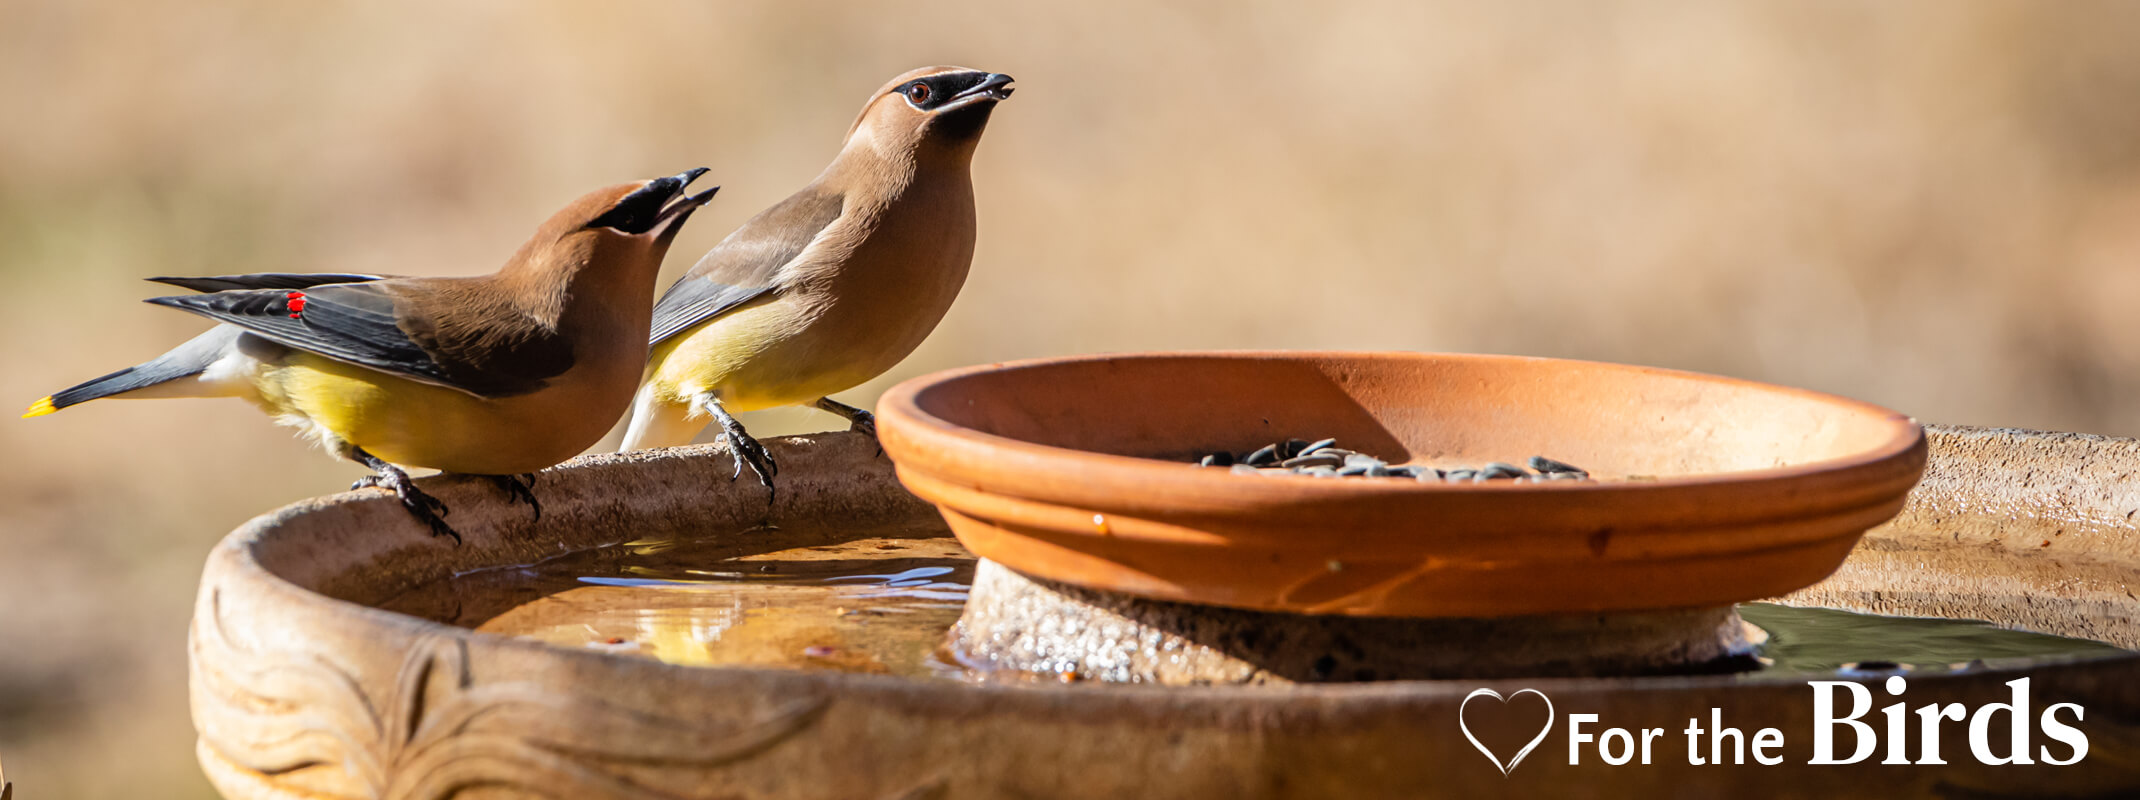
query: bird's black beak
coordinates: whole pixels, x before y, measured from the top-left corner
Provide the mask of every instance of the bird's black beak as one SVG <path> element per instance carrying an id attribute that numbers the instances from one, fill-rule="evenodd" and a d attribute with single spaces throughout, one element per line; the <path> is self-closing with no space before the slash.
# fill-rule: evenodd
<path id="1" fill-rule="evenodd" d="M 712 199 L 719 190 L 719 185 L 699 193 L 683 197 L 663 208 L 654 227 L 659 231 L 658 237 L 664 244 L 679 231 L 692 212 Z"/>
<path id="2" fill-rule="evenodd" d="M 977 136 L 984 126 L 997 103 L 1011 94 L 1013 77 L 998 73 L 987 73 L 931 110 L 935 118 L 930 125 L 931 136 L 942 140 L 953 141 L 965 141 Z"/>
<path id="3" fill-rule="evenodd" d="M 664 221 L 688 214 L 711 200 L 722 187 L 716 186 L 696 194 L 683 197 L 663 208 L 660 214 L 660 220 Z"/>
<path id="4" fill-rule="evenodd" d="M 989 73 L 979 82 L 953 96 L 947 105 L 982 98 L 993 100 L 1001 100 L 1009 97 L 1015 89 L 1009 85 L 1015 80 L 1011 76 L 998 73 Z"/>
<path id="5" fill-rule="evenodd" d="M 655 179 L 621 199 L 609 210 L 587 224 L 587 228 L 607 227 L 629 235 L 645 234 L 661 223 L 698 206 L 712 197 L 714 190 L 677 200 L 685 187 L 709 169 L 700 166 L 674 176 Z"/>

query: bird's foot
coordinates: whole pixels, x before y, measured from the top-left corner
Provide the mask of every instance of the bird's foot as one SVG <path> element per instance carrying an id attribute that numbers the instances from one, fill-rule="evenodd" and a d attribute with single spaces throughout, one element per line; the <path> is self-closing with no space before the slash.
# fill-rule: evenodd
<path id="1" fill-rule="evenodd" d="M 462 537 L 442 519 L 450 514 L 450 510 L 443 502 L 414 486 L 412 477 L 395 468 L 392 473 L 383 474 L 375 486 L 392 490 L 408 512 L 428 527 L 433 536 L 450 537 L 458 545 L 462 543 Z"/>
<path id="2" fill-rule="evenodd" d="M 727 412 L 715 395 L 700 395 L 697 402 L 720 425 L 731 452 L 738 463 L 730 481 L 739 479 L 744 465 L 748 464 L 759 480 L 769 491 L 769 507 L 777 493 L 772 480 L 778 471 L 777 465 L 763 445 L 749 435 L 740 422 Z"/>
<path id="3" fill-rule="evenodd" d="M 776 491 L 772 479 L 778 472 L 777 464 L 763 445 L 739 429 L 727 433 L 730 448 L 737 462 L 732 481 L 739 478 L 746 463 L 770 494 Z"/>
<path id="4" fill-rule="evenodd" d="M 385 488 L 393 491 L 405 509 L 420 522 L 424 523 L 433 536 L 451 537 L 457 546 L 462 543 L 462 537 L 442 518 L 450 514 L 450 509 L 441 501 L 415 487 L 413 480 L 405 471 L 358 448 L 353 450 L 353 455 L 358 461 L 375 470 L 376 474 L 356 481 L 351 488 Z"/>
<path id="5" fill-rule="evenodd" d="M 877 436 L 877 429 L 873 413 L 866 411 L 858 410 L 857 414 L 851 421 L 850 431 L 867 435 L 873 438 Z"/>
<path id="6" fill-rule="evenodd" d="M 858 417 L 851 424 L 850 431 L 864 434 L 870 437 L 876 445 L 873 457 L 881 457 L 883 453 L 882 445 L 877 439 L 878 434 L 873 414 L 866 411 L 861 411 Z"/>
<path id="7" fill-rule="evenodd" d="M 869 411 L 855 407 L 825 397 L 819 399 L 815 404 L 819 409 L 842 416 L 850 421 L 850 431 L 867 435 L 874 439 L 878 436 L 874 415 Z M 880 443 L 876 451 L 877 456 L 882 456 L 882 448 Z"/>
<path id="8" fill-rule="evenodd" d="M 533 519 L 539 522 L 542 512 L 541 505 L 531 490 L 536 482 L 536 473 L 524 473 L 517 475 L 493 475 L 485 476 L 497 485 L 507 496 L 509 505 L 525 501 L 533 510 Z"/>
<path id="9" fill-rule="evenodd" d="M 462 536 L 443 520 L 451 511 L 442 501 L 414 487 L 413 483 L 405 480 L 401 485 L 392 487 L 406 509 L 429 528 L 432 535 L 449 537 L 458 545 L 463 542 Z"/>

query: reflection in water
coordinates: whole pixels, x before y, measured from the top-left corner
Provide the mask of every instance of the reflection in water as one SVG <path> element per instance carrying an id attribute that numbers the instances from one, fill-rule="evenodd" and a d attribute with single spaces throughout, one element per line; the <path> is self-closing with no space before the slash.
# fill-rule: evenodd
<path id="1" fill-rule="evenodd" d="M 1770 633 L 1760 650 L 1767 672 L 1828 673 L 1852 664 L 1865 671 L 1880 671 L 1894 664 L 1922 672 L 1962 668 L 1977 660 L 1994 667 L 2015 666 L 2037 660 L 2108 655 L 2123 652 L 2120 648 L 2096 641 L 1999 628 L 1983 621 L 1872 615 L 1831 609 L 1799 608 L 1765 603 L 1746 603 L 1738 607 L 1742 619 Z"/>
<path id="2" fill-rule="evenodd" d="M 726 536 L 719 542 L 639 542 L 570 554 L 540 564 L 470 573 L 414 590 L 382 607 L 482 631 L 644 657 L 680 664 L 835 670 L 965 680 L 1035 677 L 973 674 L 942 651 L 948 630 L 958 621 L 972 579 L 974 558 L 950 538 L 869 538 L 838 544 L 754 552 Z M 1886 661 L 1934 672 L 1981 659 L 1998 667 L 2045 658 L 2066 658 L 2120 652 L 2109 644 L 1999 628 L 1973 621 L 1893 617 L 1752 603 L 1740 606 L 1741 617 L 1770 634 L 1760 651 L 1765 673 L 1829 674 L 1846 665 L 1877 671 Z"/>
<path id="3" fill-rule="evenodd" d="M 962 670 L 936 653 L 963 606 L 973 571 L 973 558 L 949 538 L 866 540 L 737 556 L 677 542 L 642 542 L 565 557 L 529 567 L 473 573 L 399 597 L 387 607 L 493 633 L 526 637 L 565 646 L 594 648 L 681 664 L 825 669 L 921 676 L 951 676 Z"/>

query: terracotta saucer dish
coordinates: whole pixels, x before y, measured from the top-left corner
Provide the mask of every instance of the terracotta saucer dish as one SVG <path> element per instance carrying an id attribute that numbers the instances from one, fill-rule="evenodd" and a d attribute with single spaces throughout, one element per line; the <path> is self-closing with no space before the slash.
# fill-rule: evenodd
<path id="1" fill-rule="evenodd" d="M 1484 617 L 1714 606 L 1786 594 L 1833 573 L 1865 531 L 1895 516 L 1925 467 L 1925 435 L 1914 421 L 1888 409 L 1820 393 L 1672 370 L 1544 358 L 1413 353 L 1185 352 L 1046 359 L 952 370 L 907 381 L 888 392 L 878 406 L 880 438 L 904 485 L 939 508 L 957 536 L 973 553 L 1030 575 L 1152 598 L 1296 613 L 1433 617 Z M 1456 467 L 1545 456 L 1587 468 L 1594 480 L 1447 482 L 1402 478 L 1243 474 L 1193 463 L 1213 451 L 1244 453 L 1286 438 L 1327 439 L 1394 464 Z"/>

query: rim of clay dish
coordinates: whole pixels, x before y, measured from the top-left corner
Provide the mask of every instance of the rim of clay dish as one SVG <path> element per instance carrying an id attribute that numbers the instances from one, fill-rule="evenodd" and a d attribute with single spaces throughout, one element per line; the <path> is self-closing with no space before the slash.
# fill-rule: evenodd
<path id="1" fill-rule="evenodd" d="M 1163 599 L 1292 612 L 1412 616 L 1481 616 L 1688 607 L 1780 594 L 1809 584 L 1833 571 L 1862 532 L 1892 516 L 1923 471 L 1926 442 L 1921 426 L 1906 416 L 1875 405 L 1814 391 L 1669 369 L 1537 357 L 1399 352 L 1255 351 L 1180 351 L 1035 359 L 950 370 L 905 381 L 884 394 L 878 406 L 880 435 L 906 486 L 941 508 L 968 549 L 1030 574 L 1091 587 Z M 981 432 L 925 410 L 930 395 L 984 375 L 1094 363 L 1144 360 L 1422 361 L 1559 366 L 1749 389 L 1854 415 L 1887 432 L 1875 445 L 1852 454 L 1782 467 L 1659 478 L 1650 481 L 1448 484 L 1393 480 L 1328 480 L 1303 476 L 1243 476 L 1190 464 L 1072 449 Z M 1356 572 L 1340 579 L 1317 575 L 1326 564 L 1380 563 L 1387 581 Z M 1681 586 L 1654 578 L 1673 562 L 1700 569 Z M 1568 597 L 1557 601 L 1516 584 L 1560 586 Z M 1224 547 L 1243 554 L 1218 571 L 1210 559 Z M 1460 562 L 1456 570 L 1425 574 L 1443 566 L 1397 567 L 1402 562 Z M 1614 591 L 1607 584 L 1638 577 L 1639 591 Z M 1470 585 L 1433 590 L 1428 585 L 1454 577 Z"/>
<path id="2" fill-rule="evenodd" d="M 1535 492 L 1568 493 L 1653 490 L 1783 479 L 1837 472 L 1897 458 L 1924 444 L 1923 428 L 1909 416 L 1875 404 L 1818 391 L 1692 371 L 1574 359 L 1508 355 L 1403 351 L 1222 350 L 1218 351 L 1168 351 L 1033 358 L 958 368 L 916 377 L 895 385 L 881 397 L 876 414 L 916 426 L 910 435 L 944 434 L 943 440 L 931 436 L 928 444 L 956 452 L 942 457 L 918 450 L 907 458 L 918 465 L 944 463 L 985 450 L 1003 450 L 1018 457 L 1020 469 L 1056 470 L 1069 465 L 1063 459 L 1090 459 L 1111 471 L 1126 470 L 1124 484 L 1156 479 L 1189 480 L 1215 485 L 1238 486 L 1231 475 L 1195 465 L 1057 447 L 979 431 L 944 420 L 920 407 L 925 393 L 979 375 L 1101 361 L 1173 359 L 1429 359 L 1478 362 L 1557 363 L 1745 387 L 1847 409 L 1887 421 L 1892 434 L 1878 446 L 1852 455 L 1782 467 L 1662 477 L 1637 483 L 1600 483 L 1576 481 L 1525 483 L 1506 481 L 1477 484 L 1427 483 L 1392 481 L 1329 481 L 1301 475 L 1278 475 L 1271 478 L 1321 486 L 1335 493 L 1361 495 L 1466 492 Z M 1095 477 L 1086 466 L 1072 467 L 1085 479 Z"/>

